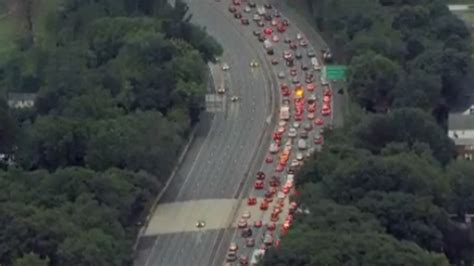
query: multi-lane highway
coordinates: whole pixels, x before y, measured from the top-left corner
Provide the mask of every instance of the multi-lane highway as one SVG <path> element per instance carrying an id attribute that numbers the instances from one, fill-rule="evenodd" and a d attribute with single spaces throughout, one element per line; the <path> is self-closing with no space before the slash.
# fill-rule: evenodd
<path id="1" fill-rule="evenodd" d="M 224 111 L 215 113 L 209 130 L 196 138 L 195 144 L 190 150 L 182 166 L 162 198 L 161 202 L 178 202 L 191 200 L 221 198 L 233 198 L 240 188 L 254 153 L 259 148 L 260 137 L 266 125 L 266 121 L 272 110 L 271 103 L 271 94 L 272 86 L 268 68 L 263 62 L 259 69 L 252 69 L 249 65 L 252 60 L 261 58 L 257 50 L 249 41 L 247 36 L 242 34 L 242 28 L 231 19 L 225 11 L 226 7 L 216 5 L 214 1 L 188 1 L 195 23 L 205 26 L 210 34 L 214 36 L 225 47 L 225 53 L 220 60 L 230 65 L 230 70 L 223 74 L 229 85 Z M 175 233 L 144 237 L 139 247 L 138 257 L 136 261 L 136 265 L 210 265 L 213 247 L 218 239 L 221 229 L 198 232 Z M 235 103 L 231 103 L 229 97 L 236 94 L 241 100 Z"/>
<path id="2" fill-rule="evenodd" d="M 258 29 L 251 20 L 251 26 L 244 26 L 227 11 L 230 0 L 220 3 L 213 0 L 188 0 L 194 22 L 201 25 L 223 45 L 225 52 L 220 61 L 229 64 L 230 69 L 224 72 L 219 70 L 214 71 L 219 79 L 225 79 L 229 90 L 224 99 L 224 110 L 214 114 L 211 123 L 204 122 L 182 165 L 161 199 L 160 203 L 185 202 L 187 204 L 176 204 L 171 208 L 178 209 L 168 219 L 177 223 L 184 218 L 194 219 L 209 209 L 215 208 L 212 204 L 204 205 L 203 211 L 203 199 L 222 199 L 237 198 L 240 193 L 247 196 L 248 184 L 254 182 L 254 173 L 261 168 L 270 174 L 274 169 L 274 165 L 260 165 L 268 148 L 270 133 L 275 127 L 269 118 L 279 101 L 279 88 L 275 77 L 277 72 L 287 70 L 282 63 L 276 67 L 269 64 L 270 59 L 265 53 L 262 46 L 252 34 L 252 30 Z M 221 226 L 214 229 L 190 230 L 184 224 L 182 230 L 171 230 L 166 233 L 155 234 L 151 233 L 141 238 L 136 265 L 195 265 L 200 266 L 219 265 L 223 262 L 230 240 L 235 241 L 244 246 L 241 240 L 236 238 L 234 230 L 224 230 Z M 233 223 L 240 205 L 237 203 L 229 206 L 228 212 L 222 214 L 224 227 Z M 281 60 L 281 55 L 288 45 L 283 43 L 283 34 L 281 44 L 276 46 L 274 58 Z M 284 35 L 294 38 L 298 30 L 292 25 Z M 252 60 L 260 61 L 260 67 L 252 69 L 249 65 Z M 230 96 L 239 96 L 241 100 L 237 102 L 230 102 Z M 166 215 L 159 207 L 155 217 Z M 244 254 L 250 255 L 252 249 L 244 250 Z M 309 60 L 306 56 L 302 61 L 310 65 Z M 255 192 L 255 196 L 263 196 L 262 192 Z M 299 78 L 303 83 L 304 77 L 299 74 Z M 196 219 L 189 222 L 194 225 Z M 243 14 L 250 19 L 250 14 Z M 312 134 L 308 140 L 312 142 Z M 204 126 L 210 124 L 209 129 Z"/>

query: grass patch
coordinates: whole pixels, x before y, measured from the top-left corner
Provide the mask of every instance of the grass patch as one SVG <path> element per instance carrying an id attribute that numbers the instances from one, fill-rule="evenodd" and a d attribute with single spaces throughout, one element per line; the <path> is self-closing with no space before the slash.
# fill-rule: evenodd
<path id="1" fill-rule="evenodd" d="M 35 16 L 33 21 L 34 25 L 34 33 L 36 41 L 41 45 L 47 43 L 50 38 L 48 38 L 49 33 L 48 24 L 49 26 L 48 20 L 52 14 L 56 11 L 62 0 L 41 0 L 37 5 L 34 12 Z"/>
<path id="2" fill-rule="evenodd" d="M 2 62 L 7 54 L 11 52 L 15 47 L 15 41 L 18 36 L 18 32 L 15 28 L 15 24 L 11 17 L 7 15 L 0 15 L 0 62 Z"/>

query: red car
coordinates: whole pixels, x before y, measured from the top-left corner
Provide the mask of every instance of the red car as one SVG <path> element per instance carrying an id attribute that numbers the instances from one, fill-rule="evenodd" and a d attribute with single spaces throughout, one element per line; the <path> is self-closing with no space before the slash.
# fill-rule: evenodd
<path id="1" fill-rule="evenodd" d="M 312 104 L 308 104 L 307 111 L 311 113 L 312 113 L 316 112 L 316 103 L 310 103 Z"/>
<path id="2" fill-rule="evenodd" d="M 280 186 L 280 180 L 276 177 L 274 176 L 269 182 L 270 186 L 272 187 L 276 187 Z"/>
<path id="3" fill-rule="evenodd" d="M 272 202 L 273 202 L 273 197 L 265 197 L 264 200 L 264 202 L 268 203 L 268 204 Z"/>
<path id="4" fill-rule="evenodd" d="M 265 27 L 264 32 L 266 35 L 271 35 L 273 32 L 274 31 L 270 28 L 266 28 Z"/>
<path id="5" fill-rule="evenodd" d="M 282 136 L 283 135 L 278 132 L 274 132 L 272 136 L 272 137 L 274 141 L 279 140 L 281 140 Z"/>
<path id="6" fill-rule="evenodd" d="M 235 5 L 240 5 L 241 4 L 241 0 L 234 0 L 231 2 Z"/>
<path id="7" fill-rule="evenodd" d="M 303 115 L 295 115 L 295 121 L 298 121 L 299 122 L 303 120 Z"/>
<path id="8" fill-rule="evenodd" d="M 263 201 L 260 206 L 260 210 L 267 210 L 268 209 L 268 205 L 269 205 L 267 202 Z"/>
<path id="9" fill-rule="evenodd" d="M 329 105 L 327 104 L 323 104 L 323 106 L 321 112 L 321 113 L 323 116 L 327 116 L 331 114 L 331 109 Z"/>
<path id="10" fill-rule="evenodd" d="M 269 219 L 273 222 L 278 222 L 279 218 L 279 214 L 277 213 L 272 213 L 271 215 L 271 219 Z"/>
<path id="11" fill-rule="evenodd" d="M 324 121 L 320 118 L 316 118 L 314 121 L 315 124 L 318 125 L 323 125 L 324 123 Z"/>
<path id="12" fill-rule="evenodd" d="M 259 190 L 264 188 L 264 182 L 261 180 L 257 180 L 254 185 L 254 188 Z"/>
<path id="13" fill-rule="evenodd" d="M 277 27 L 278 32 L 283 33 L 287 30 L 286 29 L 285 27 L 281 22 Z"/>
<path id="14" fill-rule="evenodd" d="M 261 220 L 256 220 L 254 224 L 254 227 L 258 228 L 262 227 L 263 224 Z"/>
<path id="15" fill-rule="evenodd" d="M 256 205 L 257 201 L 256 197 L 250 196 L 249 195 L 247 202 L 248 205 L 251 206 Z"/>
<path id="16" fill-rule="evenodd" d="M 265 160 L 266 163 L 272 163 L 273 162 L 273 158 L 271 154 L 267 155 L 267 156 Z"/>
<path id="17" fill-rule="evenodd" d="M 259 170 L 256 174 L 257 179 L 260 180 L 264 180 L 266 175 L 265 174 L 264 172 L 260 171 Z"/>
<path id="18" fill-rule="evenodd" d="M 325 88 L 324 91 L 324 96 L 332 96 L 332 93 L 330 89 L 329 88 Z"/>
<path id="19" fill-rule="evenodd" d="M 307 90 L 311 92 L 315 91 L 316 87 L 317 86 L 313 83 L 311 83 L 307 85 Z"/>
<path id="20" fill-rule="evenodd" d="M 280 164 L 278 164 L 275 170 L 278 172 L 283 172 L 285 167 Z"/>
<path id="21" fill-rule="evenodd" d="M 272 223 L 268 223 L 267 226 L 267 230 L 272 231 L 274 231 L 276 229 L 276 225 L 273 221 Z"/>
<path id="22" fill-rule="evenodd" d="M 283 193 L 288 194 L 290 190 L 290 187 L 286 186 L 284 186 L 282 190 Z"/>
<path id="23" fill-rule="evenodd" d="M 288 87 L 284 87 L 286 88 L 282 89 L 282 95 L 285 97 L 289 97 L 291 94 L 290 89 Z"/>
<path id="24" fill-rule="evenodd" d="M 323 102 L 329 104 L 331 100 L 331 97 L 329 96 L 324 96 L 323 98 Z"/>

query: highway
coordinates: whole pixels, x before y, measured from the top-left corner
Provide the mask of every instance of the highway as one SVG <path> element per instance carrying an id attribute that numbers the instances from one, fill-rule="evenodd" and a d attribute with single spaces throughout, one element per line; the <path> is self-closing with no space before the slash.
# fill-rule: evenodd
<path id="1" fill-rule="evenodd" d="M 215 113 L 212 117 L 205 116 L 197 132 L 197 136 L 177 174 L 159 202 L 161 203 L 182 202 L 209 199 L 237 198 L 241 192 L 246 197 L 255 179 L 255 171 L 262 169 L 271 177 L 276 165 L 261 164 L 268 149 L 270 134 L 275 126 L 265 122 L 279 100 L 276 94 L 280 93 L 275 79 L 276 73 L 284 69 L 287 74 L 285 83 L 291 84 L 287 69 L 281 62 L 279 66 L 269 66 L 269 58 L 264 52 L 262 45 L 252 33 L 257 27 L 252 20 L 249 26 L 244 26 L 227 11 L 230 1 L 219 3 L 212 0 L 190 0 L 188 3 L 195 23 L 206 27 L 208 32 L 212 35 L 223 45 L 225 52 L 221 60 L 231 66 L 228 72 L 215 71 L 218 77 L 226 80 L 230 90 L 224 100 L 224 111 Z M 178 232 L 142 237 L 135 265 L 195 265 L 200 266 L 221 265 L 231 240 L 239 243 L 245 255 L 250 256 L 252 249 L 245 249 L 242 239 L 236 236 L 237 230 L 214 229 L 198 231 Z M 282 40 L 275 48 L 275 57 L 281 61 L 281 55 L 288 45 L 283 43 L 283 36 L 289 36 L 294 40 L 298 29 L 291 25 L 285 34 L 280 35 Z M 249 63 L 254 59 L 258 59 L 262 66 L 258 68 L 250 68 Z M 233 223 L 240 214 L 231 212 L 238 215 L 228 215 L 228 224 Z M 234 95 L 239 96 L 242 100 L 237 103 L 230 102 L 229 98 Z M 195 212 L 199 209 L 191 207 L 189 217 L 200 217 Z M 251 191 L 253 195 L 263 197 L 263 191 Z M 266 129 L 264 141 L 259 148 L 261 134 Z M 304 83 L 304 78 L 297 62 L 300 81 Z M 301 49 L 305 56 L 302 60 L 310 66 L 309 59 Z M 313 132 L 307 140 L 312 143 Z M 252 162 L 256 163 L 256 167 L 250 168 Z M 242 13 L 246 17 L 251 18 L 250 14 Z M 261 238 L 261 229 L 257 238 Z M 246 174 L 251 175 L 247 180 Z"/>
<path id="2" fill-rule="evenodd" d="M 233 21 L 226 10 L 227 6 L 219 5 L 213 1 L 190 1 L 189 6 L 195 23 L 206 27 L 208 32 L 212 35 L 223 45 L 225 52 L 220 60 L 230 65 L 230 70 L 224 75 L 230 86 L 225 105 L 225 110 L 214 114 L 209 130 L 201 130 L 194 144 L 190 149 L 180 169 L 162 198 L 161 202 L 175 202 L 200 199 L 231 198 L 235 196 L 251 162 L 252 156 L 258 147 L 259 137 L 264 129 L 267 117 L 272 109 L 270 105 L 271 78 L 264 64 L 258 69 L 251 69 L 248 64 L 259 57 L 257 49 L 249 43 L 249 36 L 242 35 L 242 26 Z M 164 234 L 157 237 L 144 237 L 139 245 L 138 257 L 135 261 L 135 265 L 199 265 L 207 266 L 210 262 L 214 246 L 221 230 L 209 230 L 201 232 L 195 232 Z M 241 98 L 240 102 L 232 103 L 228 99 L 232 95 L 237 95 Z M 255 39 L 254 45 L 258 44 Z"/>
<path id="3" fill-rule="evenodd" d="M 234 218 L 235 223 L 239 220 L 241 214 L 245 211 L 251 212 L 251 217 L 248 221 L 249 226 L 253 232 L 252 238 L 255 240 L 255 247 L 246 247 L 246 239 L 240 236 L 242 230 L 238 229 L 233 230 L 227 234 L 225 239 L 217 252 L 215 261 L 222 263 L 217 265 L 222 265 L 231 242 L 236 243 L 239 248 L 238 255 L 245 255 L 250 261 L 254 250 L 259 249 L 264 235 L 267 231 L 265 227 L 269 222 L 269 215 L 276 204 L 275 198 L 267 211 L 263 211 L 259 210 L 260 200 L 258 201 L 257 206 L 242 206 Z M 268 180 L 273 176 L 279 176 L 283 185 L 286 180 L 286 172 L 281 173 L 274 171 L 278 162 L 277 156 L 274 156 L 274 163 L 265 163 L 262 159 L 259 169 L 266 174 L 265 185 L 265 189 L 261 190 L 250 188 L 247 195 L 255 196 L 259 199 L 264 198 L 264 195 L 268 188 Z M 314 36 L 310 37 L 306 36 L 304 38 L 311 41 L 307 49 L 299 47 L 297 50 L 303 53 L 303 58 L 299 60 L 295 60 L 295 66 L 298 70 L 298 78 L 304 85 L 304 73 L 300 68 L 301 64 L 306 64 L 311 67 L 310 58 L 306 56 L 306 50 L 311 49 L 318 51 L 326 45 L 321 42 L 315 41 Z M 326 125 L 333 122 L 333 117 L 322 117 L 320 114 L 320 108 L 322 105 L 323 91 L 319 73 L 314 71 L 315 77 L 315 83 L 318 88 L 315 93 L 306 93 L 315 95 L 318 99 L 317 103 L 318 109 L 316 116 L 324 119 Z M 311 148 L 314 137 L 318 135 L 323 126 L 315 126 L 312 122 L 305 119 L 302 124 L 309 122 L 314 128 L 308 132 L 308 140 Z M 285 71 L 286 77 L 279 80 L 279 83 L 292 84 L 287 66 L 280 65 L 273 67 L 276 72 Z M 302 33 L 296 25 L 291 25 L 284 34 L 277 33 L 283 40 L 283 36 L 289 36 L 294 40 L 297 33 Z M 280 58 L 284 50 L 288 50 L 288 45 L 281 42 L 275 46 L 275 57 Z M 285 126 L 286 130 L 282 143 L 284 143 L 289 139 L 287 135 L 288 129 L 293 124 L 294 120 L 290 120 Z M 252 227 L 255 220 L 263 220 L 263 228 L 258 228 Z M 277 224 L 283 222 L 287 214 L 287 210 L 284 210 Z M 295 144 L 289 161 L 290 163 L 295 157 L 297 149 Z M 275 239 L 279 239 L 280 229 L 278 224 L 277 228 L 273 234 Z M 251 185 L 256 181 L 255 176 L 253 176 L 251 181 L 247 182 Z M 321 150 L 321 145 L 315 145 L 316 150 Z M 309 114 L 305 109 L 305 117 Z M 294 107 L 292 106 L 292 114 L 294 114 Z M 298 132 L 303 130 L 301 126 Z M 288 199 L 285 207 L 288 207 Z M 282 12 L 284 16 L 287 13 Z M 299 140 L 298 136 L 295 140 Z"/>

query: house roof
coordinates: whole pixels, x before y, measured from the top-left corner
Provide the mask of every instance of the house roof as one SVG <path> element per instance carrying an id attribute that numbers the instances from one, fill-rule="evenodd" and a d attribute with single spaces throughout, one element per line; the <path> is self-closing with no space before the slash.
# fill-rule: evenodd
<path id="1" fill-rule="evenodd" d="M 451 130 L 474 130 L 474 115 L 460 114 L 449 114 L 448 121 L 448 129 Z"/>
<path id="2" fill-rule="evenodd" d="M 453 139 L 453 140 L 456 146 L 474 146 L 474 139 L 460 138 L 457 138 Z"/>

